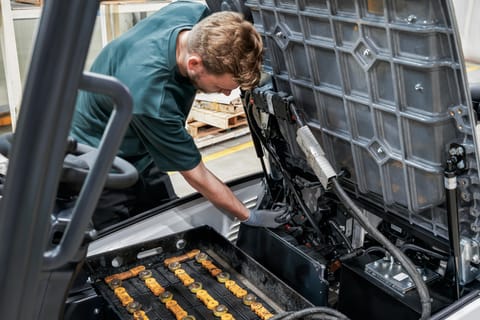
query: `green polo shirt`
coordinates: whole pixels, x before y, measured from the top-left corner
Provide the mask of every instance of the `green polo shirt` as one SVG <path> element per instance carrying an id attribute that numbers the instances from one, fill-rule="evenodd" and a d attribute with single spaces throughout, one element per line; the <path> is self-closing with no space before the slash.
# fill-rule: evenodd
<path id="1" fill-rule="evenodd" d="M 176 62 L 176 40 L 180 31 L 192 28 L 196 23 L 209 14 L 208 8 L 201 3 L 188 1 L 175 1 L 142 21 L 118 38 L 109 43 L 101 52 L 93 64 L 91 71 L 115 77 L 128 87 L 132 95 L 134 104 L 132 119 L 120 148 L 119 155 L 134 164 L 141 174 L 152 160 L 161 171 L 179 171 L 193 169 L 201 160 L 201 156 L 192 138 L 185 129 L 185 122 L 191 108 L 195 96 L 196 90 L 189 80 L 180 74 Z M 98 145 L 111 113 L 113 106 L 111 99 L 106 96 L 79 91 L 71 132 L 72 136 L 82 143 L 94 146 Z"/>

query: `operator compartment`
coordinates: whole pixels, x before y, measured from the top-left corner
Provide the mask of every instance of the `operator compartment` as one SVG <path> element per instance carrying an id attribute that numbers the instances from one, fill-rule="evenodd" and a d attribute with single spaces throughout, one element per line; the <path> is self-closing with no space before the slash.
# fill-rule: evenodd
<path id="1" fill-rule="evenodd" d="M 148 242 L 93 256 L 87 259 L 83 272 L 87 280 L 82 289 L 71 295 L 66 311 L 66 318 L 74 319 L 82 317 L 80 310 L 96 310 L 99 319 L 261 319 L 267 319 L 286 310 L 298 310 L 311 306 L 309 302 L 220 235 L 210 227 L 203 226 Z"/>

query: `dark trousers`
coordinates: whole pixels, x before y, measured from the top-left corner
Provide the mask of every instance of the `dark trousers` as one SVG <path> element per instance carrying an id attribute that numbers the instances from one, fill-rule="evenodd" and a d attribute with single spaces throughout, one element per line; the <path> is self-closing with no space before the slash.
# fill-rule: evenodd
<path id="1" fill-rule="evenodd" d="M 139 181 L 133 186 L 123 190 L 112 190 L 106 189 L 103 191 L 93 216 L 93 222 L 95 229 L 99 230 L 116 223 L 178 198 L 173 188 L 170 178 L 167 173 L 160 171 L 156 166 L 152 165 L 139 176 Z"/>

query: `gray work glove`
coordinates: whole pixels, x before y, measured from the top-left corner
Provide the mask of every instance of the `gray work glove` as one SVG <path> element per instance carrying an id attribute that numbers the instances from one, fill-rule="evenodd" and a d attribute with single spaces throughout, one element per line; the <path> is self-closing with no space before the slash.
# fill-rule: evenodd
<path id="1" fill-rule="evenodd" d="M 271 228 L 275 228 L 281 225 L 283 223 L 275 221 L 278 217 L 285 213 L 285 208 L 271 210 L 251 209 L 250 211 L 249 218 L 241 222 L 250 226 L 258 226 Z"/>

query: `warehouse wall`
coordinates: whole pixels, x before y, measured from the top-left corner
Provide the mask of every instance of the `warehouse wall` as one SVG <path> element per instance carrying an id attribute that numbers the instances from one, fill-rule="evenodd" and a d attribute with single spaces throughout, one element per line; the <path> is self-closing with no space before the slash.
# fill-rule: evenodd
<path id="1" fill-rule="evenodd" d="M 480 1 L 476 0 L 454 0 L 455 13 L 462 44 L 465 60 L 471 62 L 480 63 L 480 55 L 479 34 L 480 22 L 477 17 L 480 13 Z"/>
<path id="2" fill-rule="evenodd" d="M 27 70 L 32 48 L 33 41 L 38 23 L 38 19 L 29 19 L 25 20 L 15 20 L 14 23 L 15 35 L 17 47 L 19 58 L 19 64 L 22 81 L 25 77 Z M 0 106 L 8 106 L 8 102 L 5 76 L 4 65 L 3 59 L 0 59 Z"/>
<path id="3" fill-rule="evenodd" d="M 15 36 L 17 45 L 21 82 L 24 83 L 27 73 L 34 42 L 39 19 L 23 19 L 14 21 Z M 84 69 L 88 70 L 102 47 L 102 34 L 99 19 L 98 17 L 93 33 L 88 56 Z M 125 13 L 119 14 L 119 28 L 120 32 L 124 32 L 130 28 L 140 20 L 149 14 L 138 13 Z M 8 109 L 8 99 L 7 95 L 5 73 L 3 60 L 0 55 L 0 112 Z"/>

